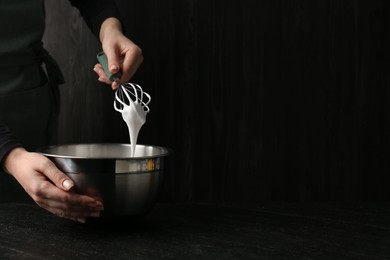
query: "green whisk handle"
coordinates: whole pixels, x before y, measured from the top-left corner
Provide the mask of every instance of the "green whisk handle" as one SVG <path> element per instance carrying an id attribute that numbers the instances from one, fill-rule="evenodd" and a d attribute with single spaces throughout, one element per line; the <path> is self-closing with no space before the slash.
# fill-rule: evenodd
<path id="1" fill-rule="evenodd" d="M 104 52 L 101 52 L 97 54 L 97 58 L 99 62 L 103 67 L 106 74 L 110 81 L 114 81 L 122 76 L 121 72 L 120 72 L 113 74 L 109 72 L 108 66 L 108 62 L 107 57 Z"/>

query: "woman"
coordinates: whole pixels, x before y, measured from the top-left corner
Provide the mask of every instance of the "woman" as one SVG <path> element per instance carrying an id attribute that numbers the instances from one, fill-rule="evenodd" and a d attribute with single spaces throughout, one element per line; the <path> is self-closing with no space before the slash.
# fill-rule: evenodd
<path id="1" fill-rule="evenodd" d="M 87 217 L 97 217 L 104 208 L 101 202 L 87 196 L 77 194 L 72 191 L 74 183 L 49 160 L 40 154 L 32 152 L 38 147 L 54 143 L 57 123 L 59 94 L 58 85 L 63 83 L 62 75 L 56 63 L 44 49 L 41 40 L 43 35 L 45 21 L 43 0 L 3 0 L 0 6 L 0 21 L 3 31 L 0 37 L 0 58 L 2 62 L 0 73 L 0 159 L 1 165 L 5 172 L 0 172 L 0 175 L 9 174 L 17 180 L 31 198 L 41 207 L 59 216 L 84 223 Z M 115 73 L 122 70 L 122 81 L 128 81 L 142 62 L 143 58 L 140 48 L 123 35 L 117 8 L 112 0 L 70 0 L 71 4 L 79 9 L 82 16 L 91 30 L 101 41 L 103 50 L 107 55 L 110 72 Z M 100 81 L 111 84 L 112 89 L 116 88 L 115 83 L 108 80 L 101 66 L 97 64 L 93 70 L 98 74 Z M 46 72 L 41 67 L 45 64 Z"/>

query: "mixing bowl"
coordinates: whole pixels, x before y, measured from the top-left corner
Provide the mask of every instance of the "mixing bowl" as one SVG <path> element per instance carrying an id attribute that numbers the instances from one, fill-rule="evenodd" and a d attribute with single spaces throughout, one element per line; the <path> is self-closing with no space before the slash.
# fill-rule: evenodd
<path id="1" fill-rule="evenodd" d="M 72 144 L 43 147 L 37 151 L 49 158 L 57 167 L 71 178 L 75 183 L 75 191 L 81 194 L 85 194 L 98 199 L 103 202 L 105 208 L 100 217 L 111 216 L 134 216 L 143 215 L 149 212 L 156 202 L 161 185 L 166 157 L 171 152 L 168 148 L 146 145 L 137 145 L 134 158 L 130 156 L 131 148 L 131 144 L 102 143 L 104 144 Z"/>

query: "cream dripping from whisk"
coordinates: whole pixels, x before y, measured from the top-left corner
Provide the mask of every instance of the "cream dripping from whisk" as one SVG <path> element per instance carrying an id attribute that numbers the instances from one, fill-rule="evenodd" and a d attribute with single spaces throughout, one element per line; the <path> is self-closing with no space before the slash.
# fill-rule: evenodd
<path id="1" fill-rule="evenodd" d="M 142 90 L 142 89 L 139 85 L 131 83 L 128 83 L 120 85 L 115 94 L 114 106 L 115 110 L 121 113 L 124 121 L 126 122 L 129 132 L 131 147 L 131 157 L 135 157 L 135 151 L 139 132 L 142 126 L 146 121 L 146 114 L 150 111 L 147 105 L 151 99 L 150 95 Z M 146 102 L 144 101 L 144 97 L 146 97 Z M 126 98 L 128 102 L 125 101 L 125 97 Z"/>
<path id="2" fill-rule="evenodd" d="M 146 120 L 146 114 L 150 111 L 148 105 L 151 99 L 150 95 L 142 90 L 142 89 L 139 85 L 131 83 L 123 83 L 119 81 L 122 73 L 111 74 L 108 68 L 108 62 L 107 57 L 104 52 L 100 52 L 97 56 L 98 61 L 102 65 L 104 70 L 108 77 L 112 81 L 116 81 L 119 86 L 115 93 L 114 106 L 115 110 L 121 113 L 123 119 L 126 123 L 128 127 L 130 139 L 131 147 L 131 156 L 134 157 L 135 155 L 136 146 L 139 132 L 142 126 Z"/>

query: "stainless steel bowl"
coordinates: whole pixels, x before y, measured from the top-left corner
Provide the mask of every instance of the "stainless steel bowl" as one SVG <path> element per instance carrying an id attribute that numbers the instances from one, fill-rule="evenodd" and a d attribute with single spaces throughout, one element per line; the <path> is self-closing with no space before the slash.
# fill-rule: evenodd
<path id="1" fill-rule="evenodd" d="M 46 156 L 55 163 L 58 168 L 69 176 L 75 183 L 75 190 L 81 194 L 85 194 L 100 200 L 104 203 L 105 210 L 103 211 L 102 216 L 120 216 L 141 215 L 145 214 L 152 208 L 156 201 L 160 188 L 163 175 L 164 165 L 166 156 L 170 153 L 169 149 L 164 147 L 144 145 L 137 145 L 134 158 L 130 156 L 131 144 L 101 144 L 72 144 L 43 147 L 37 151 Z"/>

